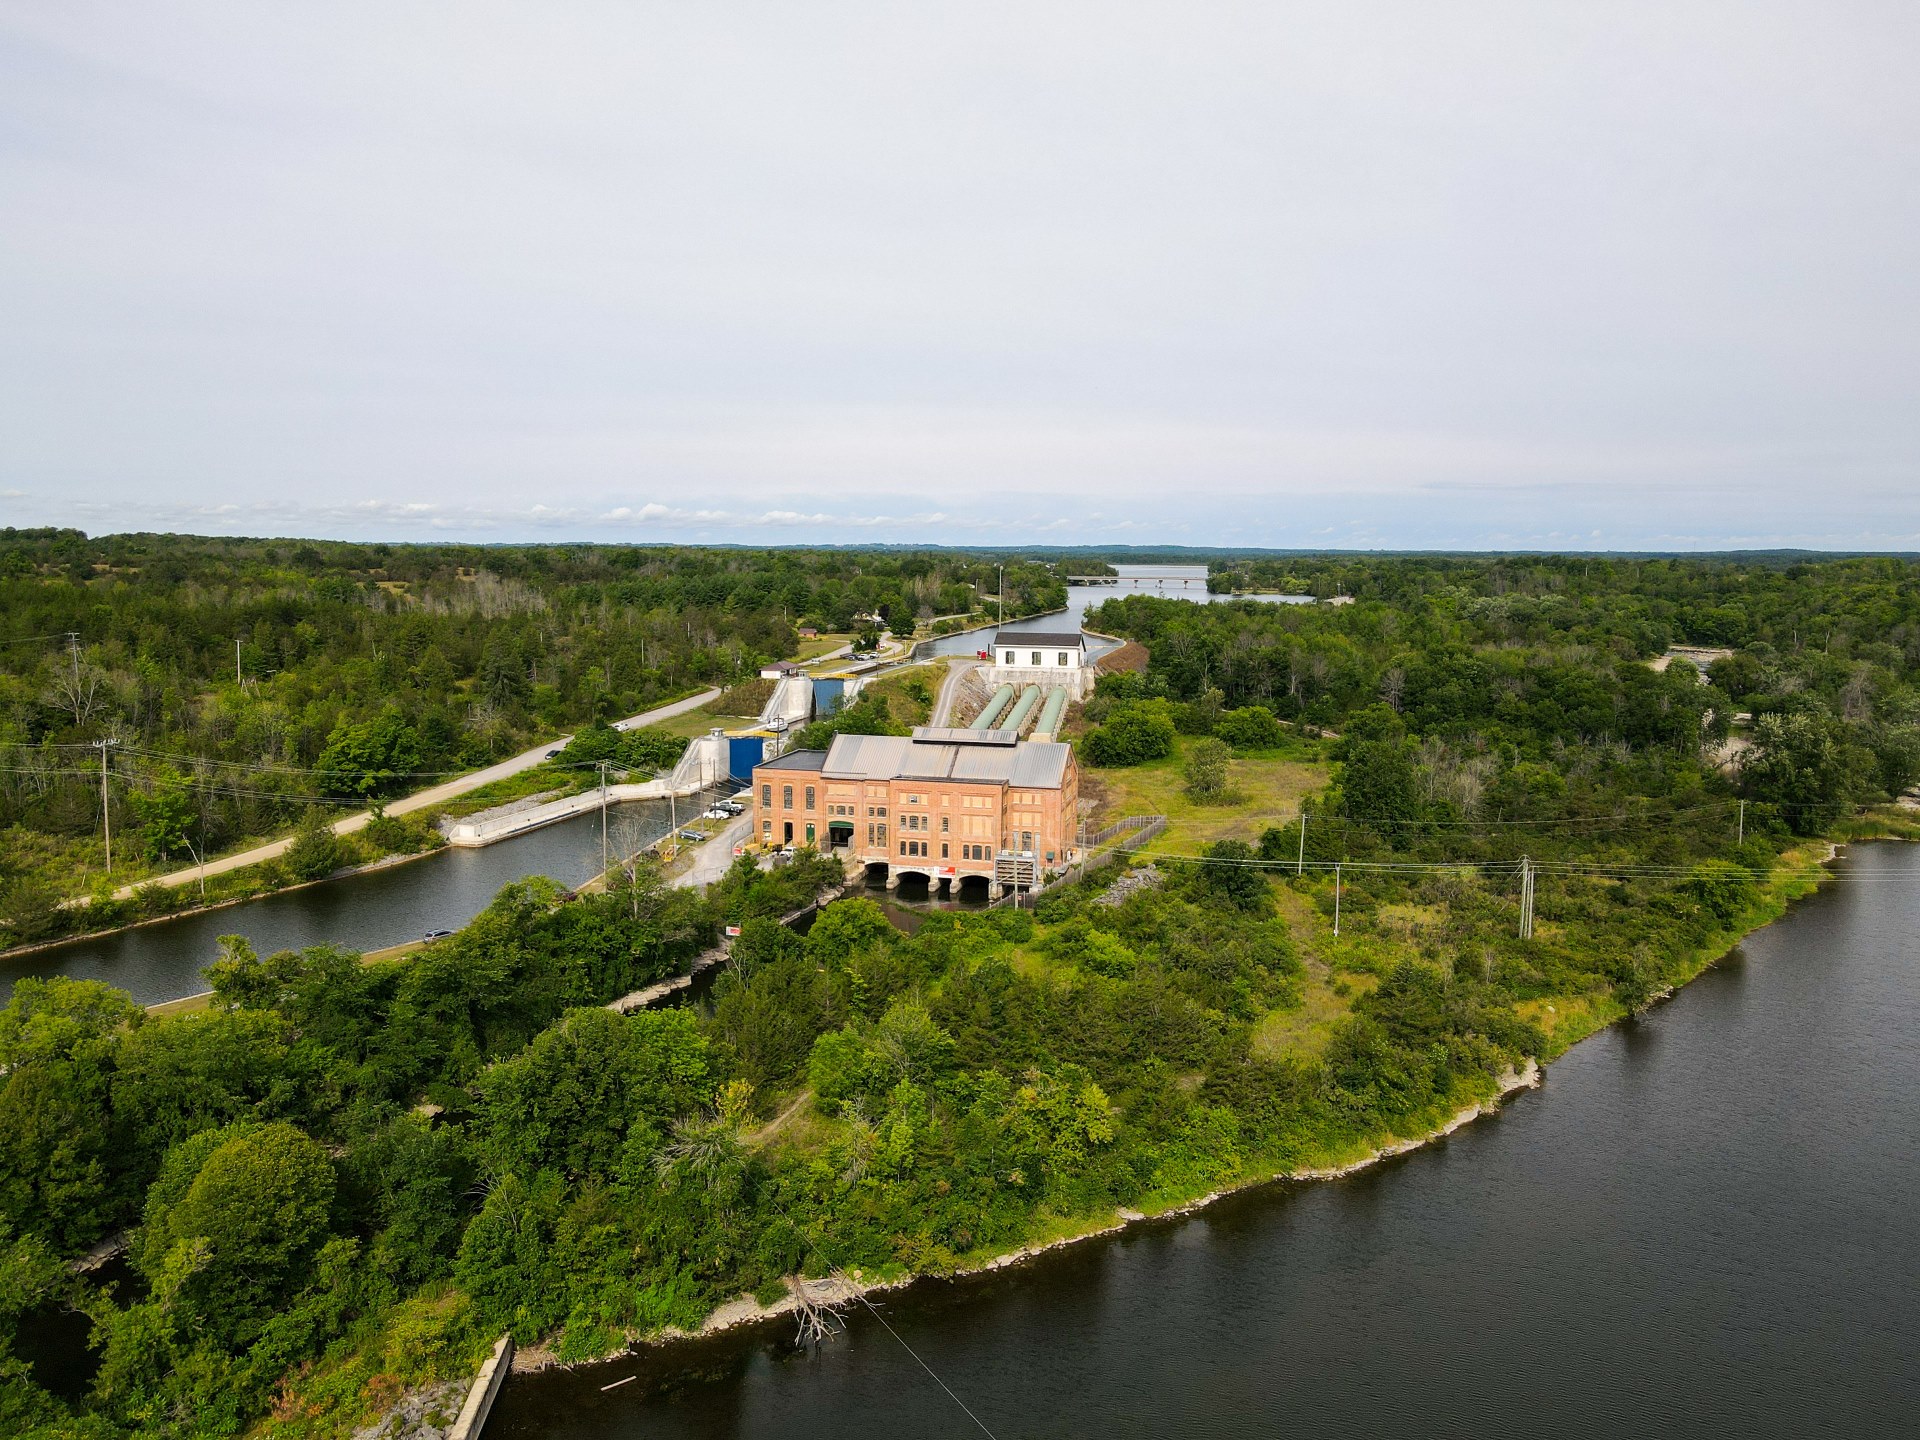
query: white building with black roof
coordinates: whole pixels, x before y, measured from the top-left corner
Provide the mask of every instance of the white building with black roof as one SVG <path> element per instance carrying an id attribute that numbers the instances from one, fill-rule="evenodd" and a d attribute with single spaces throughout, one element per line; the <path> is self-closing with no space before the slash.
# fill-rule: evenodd
<path id="1" fill-rule="evenodd" d="M 1096 673 L 1087 661 L 1085 636 L 1078 630 L 1002 629 L 995 634 L 991 662 L 984 677 L 992 683 L 1066 688 L 1074 700 L 1083 700 L 1092 693 Z"/>

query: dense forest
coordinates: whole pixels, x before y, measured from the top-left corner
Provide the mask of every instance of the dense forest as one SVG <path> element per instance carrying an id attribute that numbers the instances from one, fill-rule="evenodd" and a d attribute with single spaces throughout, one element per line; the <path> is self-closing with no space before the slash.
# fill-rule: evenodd
<path id="1" fill-rule="evenodd" d="M 1724 560 L 1525 556 L 1250 560 L 1214 569 L 1215 590 L 1271 585 L 1352 599 L 1348 605 L 1184 604 L 1137 595 L 1106 601 L 1088 623 L 1142 641 L 1151 652 L 1150 692 L 1185 705 L 1264 708 L 1280 718 L 1337 730 L 1376 706 L 1392 715 L 1373 722 L 1403 737 L 1428 788 L 1422 802 L 1393 800 L 1409 816 L 1431 804 L 1433 822 L 1477 816 L 1546 819 L 1580 806 L 1561 791 L 1612 773 L 1606 788 L 1672 800 L 1698 787 L 1726 789 L 1707 760 L 1738 752 L 1741 787 L 1809 832 L 1859 805 L 1894 797 L 1920 780 L 1920 562 L 1890 558 L 1762 563 Z M 1649 667 L 1673 645 L 1726 653 Z"/>
<path id="2" fill-rule="evenodd" d="M 104 876 L 101 768 L 112 772 L 105 788 L 122 880 L 295 826 L 312 809 L 337 813 L 477 767 L 567 728 L 626 715 L 711 684 L 727 684 L 794 650 L 798 626 L 849 632 L 870 615 L 909 635 L 920 622 L 977 611 L 999 583 L 997 561 L 939 552 L 691 549 L 675 547 L 382 545 L 0 530 L 0 922 L 91 890 Z M 1016 560 L 1006 566 L 1009 615 L 1057 607 L 1065 596 L 1056 566 Z"/>
<path id="3" fill-rule="evenodd" d="M 1145 672 L 1107 675 L 1071 722 L 1088 792 L 1122 815 L 1157 795 L 1170 823 L 1149 850 L 1017 908 L 927 914 L 909 934 L 864 897 L 829 903 L 803 935 L 775 920 L 841 878 L 838 863 L 808 854 L 769 872 L 744 861 L 705 894 L 669 888 L 643 863 L 617 872 L 606 894 L 567 895 L 540 881 L 511 886 L 466 930 L 405 960 L 375 965 L 328 946 L 261 957 L 234 943 L 209 973 L 215 1003 L 203 1013 L 149 1016 L 98 983 L 22 982 L 0 1019 L 0 1431 L 24 1436 L 347 1435 L 412 1387 L 463 1376 L 502 1331 L 560 1361 L 603 1355 L 746 1293 L 773 1302 L 796 1275 L 937 1273 L 1249 1180 L 1356 1159 L 1390 1138 L 1420 1136 L 1521 1068 L 1646 1005 L 1809 887 L 1825 836 L 1917 831 L 1887 802 L 1914 782 L 1920 568 L 1874 559 L 1772 567 L 1730 562 L 1339 558 L 1235 562 L 1254 583 L 1354 597 L 1339 607 L 1113 598 L 1089 622 L 1145 645 Z M 685 966 L 732 924 L 741 930 L 714 985 L 696 1004 L 621 1017 L 606 1002 Z M 75 1378 L 35 1349 L 49 1318 L 76 1312 L 90 1325 L 98 1368 Z M 78 1275 L 66 1263 L 118 1232 L 131 1238 L 118 1268 Z M 872 703 L 847 728 L 894 728 L 894 711 Z M 1663 664 L 1673 644 L 1727 651 Z"/>

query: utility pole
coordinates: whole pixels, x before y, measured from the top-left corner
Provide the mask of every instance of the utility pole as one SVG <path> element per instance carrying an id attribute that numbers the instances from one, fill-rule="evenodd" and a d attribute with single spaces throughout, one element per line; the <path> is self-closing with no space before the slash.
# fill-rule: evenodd
<path id="1" fill-rule="evenodd" d="M 110 876 L 112 867 L 111 854 L 111 838 L 109 792 L 108 787 L 108 751 L 115 741 L 104 738 L 95 742 L 101 752 L 101 786 L 103 831 L 105 846 L 106 873 Z"/>
<path id="2" fill-rule="evenodd" d="M 1535 880 L 1529 857 L 1522 855 L 1521 860 L 1521 914 L 1518 937 L 1529 940 L 1533 935 L 1534 897 Z"/>
<path id="3" fill-rule="evenodd" d="M 80 661 L 79 632 L 68 632 L 67 636 L 72 661 L 75 693 L 77 697 L 79 691 Z"/>
<path id="4" fill-rule="evenodd" d="M 1300 814 L 1300 824 L 1299 847 L 1297 859 L 1296 874 L 1301 875 L 1304 870 L 1304 846 L 1307 822 L 1307 818 L 1303 809 Z"/>
<path id="5" fill-rule="evenodd" d="M 1005 599 L 1004 590 L 1004 563 L 998 567 L 998 579 L 997 588 L 999 611 L 999 625 L 1004 626 L 1004 603 Z"/>
<path id="6" fill-rule="evenodd" d="M 610 867 L 608 851 L 607 780 L 607 761 L 603 759 L 598 762 L 600 786 L 602 833 L 602 872 L 603 881 Z"/>
<path id="7" fill-rule="evenodd" d="M 237 634 L 235 640 L 236 664 L 236 686 L 243 686 L 242 665 L 242 643 L 240 638 Z"/>
<path id="8" fill-rule="evenodd" d="M 1333 935 L 1338 937 L 1340 930 L 1341 900 L 1341 866 L 1336 862 L 1335 910 L 1334 914 Z"/>
<path id="9" fill-rule="evenodd" d="M 1743 798 L 1739 803 L 1739 836 L 1737 844 L 1743 846 L 1744 842 L 1744 820 L 1745 802 Z"/>

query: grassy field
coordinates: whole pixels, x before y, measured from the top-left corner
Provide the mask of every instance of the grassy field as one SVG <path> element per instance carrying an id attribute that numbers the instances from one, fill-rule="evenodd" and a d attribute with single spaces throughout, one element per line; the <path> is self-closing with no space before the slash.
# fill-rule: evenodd
<path id="1" fill-rule="evenodd" d="M 1229 776 L 1233 797 L 1229 804 L 1197 804 L 1186 796 L 1182 767 L 1185 748 L 1195 742 L 1182 736 L 1171 757 L 1139 766 L 1107 769 L 1083 767 L 1082 794 L 1100 802 L 1091 824 L 1095 827 L 1131 814 L 1160 814 L 1168 817 L 1168 828 L 1146 849 L 1148 854 L 1192 854 L 1202 846 L 1225 838 L 1256 842 L 1264 828 L 1293 823 L 1302 798 L 1327 786 L 1330 769 L 1324 761 L 1260 756 L 1233 759 Z"/>
<path id="2" fill-rule="evenodd" d="M 804 663 L 822 656 L 850 642 L 853 637 L 850 633 L 829 633 L 810 639 L 803 639 L 799 642 L 796 653 L 792 658 L 799 663 Z"/>
<path id="3" fill-rule="evenodd" d="M 863 690 L 860 699 L 874 694 L 887 700 L 890 717 L 897 723 L 913 726 L 925 724 L 946 674 L 945 662 L 930 662 L 909 667 L 889 675 Z M 921 688 L 929 698 L 923 702 L 912 692 Z"/>

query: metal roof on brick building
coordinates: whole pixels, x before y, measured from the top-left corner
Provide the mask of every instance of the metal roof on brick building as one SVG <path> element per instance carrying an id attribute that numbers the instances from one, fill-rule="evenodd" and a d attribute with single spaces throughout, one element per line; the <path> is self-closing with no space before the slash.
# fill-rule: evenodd
<path id="1" fill-rule="evenodd" d="M 1064 781 L 1071 748 L 1062 742 L 1022 742 L 1014 745 L 965 743 L 916 737 L 837 735 L 821 769 L 825 777 L 874 781 L 914 779 L 1006 784 L 1017 787 L 1058 788 Z"/>

